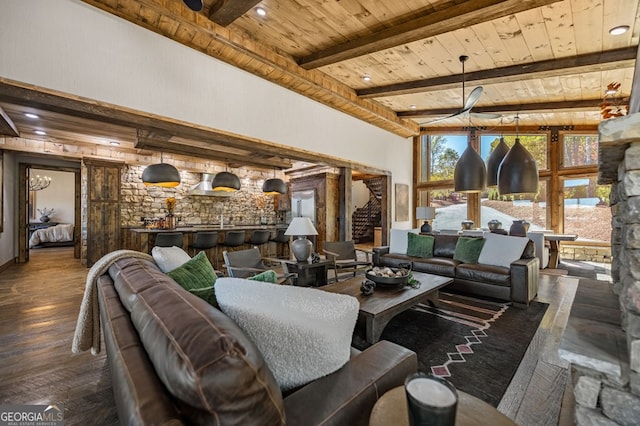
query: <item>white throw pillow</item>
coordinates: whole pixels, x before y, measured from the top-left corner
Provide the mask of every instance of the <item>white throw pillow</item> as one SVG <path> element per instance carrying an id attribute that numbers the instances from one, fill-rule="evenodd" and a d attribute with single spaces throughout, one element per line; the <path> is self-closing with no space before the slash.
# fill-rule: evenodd
<path id="1" fill-rule="evenodd" d="M 419 229 L 391 229 L 390 234 L 390 243 L 389 254 L 399 254 L 406 255 L 408 244 L 408 238 L 407 234 L 410 232 L 417 234 L 419 234 Z"/>
<path id="2" fill-rule="evenodd" d="M 484 264 L 504 267 L 509 268 L 511 263 L 521 258 L 525 248 L 529 240 L 528 238 L 503 235 L 491 233 L 485 234 L 485 243 L 482 248 L 478 261 L 479 264 Z"/>
<path id="3" fill-rule="evenodd" d="M 152 248 L 152 256 L 161 271 L 165 273 L 177 268 L 181 266 L 192 258 L 181 248 L 176 246 L 168 247 L 159 247 L 157 246 Z"/>
<path id="4" fill-rule="evenodd" d="M 217 279 L 215 286 L 216 298 L 221 310 L 239 325 L 257 347 L 282 390 L 292 389 L 334 372 L 347 363 L 350 357 L 350 348 L 352 336 L 359 310 L 359 301 L 351 296 L 326 292 L 318 289 L 280 285 L 253 281 L 245 279 L 224 277 Z"/>

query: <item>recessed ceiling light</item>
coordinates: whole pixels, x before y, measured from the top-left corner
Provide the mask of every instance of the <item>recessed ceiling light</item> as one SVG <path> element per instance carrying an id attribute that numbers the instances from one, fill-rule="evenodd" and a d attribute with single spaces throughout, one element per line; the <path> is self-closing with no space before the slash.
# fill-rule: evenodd
<path id="1" fill-rule="evenodd" d="M 25 113 L 24 115 L 29 118 L 34 119 L 38 119 L 39 117 L 38 115 L 31 113 Z"/>
<path id="2" fill-rule="evenodd" d="M 628 31 L 630 27 L 627 25 L 620 25 L 622 26 L 617 26 L 613 28 L 610 29 L 609 32 L 612 35 L 619 35 L 623 34 Z"/>
<path id="3" fill-rule="evenodd" d="M 257 7 L 255 10 L 258 15 L 263 17 L 267 15 L 267 14 L 266 10 L 262 7 Z"/>
<path id="4" fill-rule="evenodd" d="M 362 80 L 366 82 L 372 81 L 371 80 L 371 76 L 369 74 L 365 74 L 362 76 Z"/>
<path id="5" fill-rule="evenodd" d="M 39 135 L 46 135 L 47 133 L 45 131 L 39 130 L 35 130 L 35 133 Z"/>
<path id="6" fill-rule="evenodd" d="M 110 145 L 115 146 L 119 146 L 120 144 L 119 142 L 115 141 L 110 141 L 110 143 L 109 141 Z"/>
<path id="7" fill-rule="evenodd" d="M 413 104 L 409 107 L 412 109 L 416 109 L 418 107 L 414 104 Z"/>

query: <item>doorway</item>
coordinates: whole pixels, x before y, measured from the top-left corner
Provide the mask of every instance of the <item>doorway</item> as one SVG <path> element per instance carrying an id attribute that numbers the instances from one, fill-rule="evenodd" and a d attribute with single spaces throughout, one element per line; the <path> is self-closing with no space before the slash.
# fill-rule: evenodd
<path id="1" fill-rule="evenodd" d="M 18 262 L 23 263 L 29 260 L 30 243 L 37 243 L 39 247 L 62 246 L 73 246 L 73 257 L 80 259 L 81 239 L 81 177 L 80 168 L 46 165 L 31 163 L 19 163 L 18 196 Z M 53 231 L 55 225 L 60 225 Z"/>

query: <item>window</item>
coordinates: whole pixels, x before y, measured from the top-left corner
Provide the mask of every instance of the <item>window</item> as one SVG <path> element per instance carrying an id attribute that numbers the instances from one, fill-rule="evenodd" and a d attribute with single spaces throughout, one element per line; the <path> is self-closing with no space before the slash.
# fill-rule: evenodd
<path id="1" fill-rule="evenodd" d="M 539 171 L 548 169 L 547 158 L 547 134 L 531 134 L 529 135 L 519 135 L 520 142 L 529 152 L 533 156 L 537 163 Z M 486 163 L 491 153 L 498 143 L 499 143 L 500 135 L 494 134 L 484 134 L 480 136 L 480 155 Z M 515 142 L 515 135 L 503 135 L 506 143 L 511 148 Z"/>
<path id="2" fill-rule="evenodd" d="M 421 157 L 420 166 L 420 181 L 425 182 L 434 181 L 453 180 L 454 169 L 457 162 L 467 145 L 467 136 L 466 135 L 422 135 L 420 142 L 420 153 Z"/>
<path id="3" fill-rule="evenodd" d="M 539 185 L 539 191 L 537 195 L 515 196 L 499 197 L 496 189 L 490 189 L 488 198 L 483 198 L 481 202 L 481 227 L 488 228 L 488 221 L 495 219 L 501 221 L 503 229 L 508 230 L 514 220 L 527 220 L 530 224 L 530 230 L 548 229 L 547 224 L 547 180 L 540 180 Z"/>
<path id="4" fill-rule="evenodd" d="M 610 185 L 598 185 L 596 176 L 591 176 L 582 178 L 563 178 L 564 208 L 564 232 L 570 234 L 577 234 L 581 240 L 605 241 L 610 243 L 611 237 L 611 212 L 609 201 Z"/>
<path id="5" fill-rule="evenodd" d="M 563 140 L 563 167 L 567 168 L 591 165 L 598 165 L 598 140 L 597 135 L 564 135 Z"/>
<path id="6" fill-rule="evenodd" d="M 433 229 L 461 229 L 461 222 L 467 219 L 467 203 L 466 194 L 462 193 L 457 193 L 449 189 L 434 189 L 432 190 L 423 190 L 419 191 L 419 205 L 426 205 L 426 200 L 428 196 L 430 200 L 430 205 L 436 208 L 436 218 L 431 222 Z"/>

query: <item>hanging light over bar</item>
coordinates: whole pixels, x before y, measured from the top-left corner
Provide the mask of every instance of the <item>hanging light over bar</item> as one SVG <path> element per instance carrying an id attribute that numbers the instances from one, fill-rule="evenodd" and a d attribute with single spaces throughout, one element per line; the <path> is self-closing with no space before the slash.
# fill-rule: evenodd
<path id="1" fill-rule="evenodd" d="M 163 163 L 163 155 L 161 152 L 161 163 L 151 165 L 145 168 L 142 175 L 142 180 L 145 186 L 174 187 L 178 186 L 180 183 L 180 174 L 176 168 L 169 164 Z"/>
<path id="2" fill-rule="evenodd" d="M 241 188 L 241 184 L 239 178 L 234 174 L 226 171 L 216 174 L 212 182 L 212 189 L 215 191 L 222 191 L 231 192 L 239 190 Z"/>

